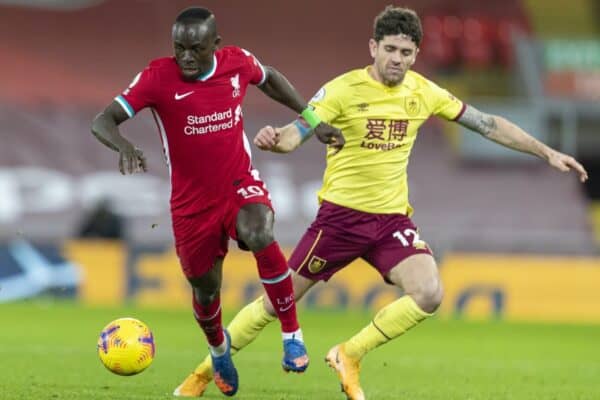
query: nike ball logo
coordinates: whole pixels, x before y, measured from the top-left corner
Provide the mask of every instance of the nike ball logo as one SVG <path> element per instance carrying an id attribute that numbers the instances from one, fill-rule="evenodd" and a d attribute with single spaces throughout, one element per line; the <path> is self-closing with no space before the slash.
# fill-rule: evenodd
<path id="1" fill-rule="evenodd" d="M 174 95 L 175 100 L 180 100 L 194 93 L 194 91 L 190 91 L 180 95 L 177 93 L 175 93 L 175 97 Z"/>

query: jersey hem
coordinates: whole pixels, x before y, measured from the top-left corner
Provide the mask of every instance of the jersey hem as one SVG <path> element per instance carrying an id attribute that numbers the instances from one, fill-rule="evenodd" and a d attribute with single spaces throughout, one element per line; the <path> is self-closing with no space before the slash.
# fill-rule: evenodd
<path id="1" fill-rule="evenodd" d="M 319 195 L 319 205 L 324 201 L 343 207 L 358 211 L 367 213 L 372 214 L 401 214 L 409 217 L 409 212 L 412 208 L 408 205 L 402 209 L 402 207 L 394 209 L 386 209 L 384 212 L 380 209 L 375 209 L 367 207 L 359 207 L 346 203 L 343 201 L 338 201 L 334 199 L 324 197 Z"/>

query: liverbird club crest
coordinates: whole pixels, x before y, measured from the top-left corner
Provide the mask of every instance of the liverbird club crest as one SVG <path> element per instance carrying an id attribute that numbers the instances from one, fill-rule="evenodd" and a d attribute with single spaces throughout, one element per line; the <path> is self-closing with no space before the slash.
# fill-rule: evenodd
<path id="1" fill-rule="evenodd" d="M 230 78 L 230 81 L 233 89 L 232 96 L 234 98 L 241 96 L 240 95 L 240 80 L 239 82 L 240 77 L 239 74 L 234 75 L 236 76 Z"/>

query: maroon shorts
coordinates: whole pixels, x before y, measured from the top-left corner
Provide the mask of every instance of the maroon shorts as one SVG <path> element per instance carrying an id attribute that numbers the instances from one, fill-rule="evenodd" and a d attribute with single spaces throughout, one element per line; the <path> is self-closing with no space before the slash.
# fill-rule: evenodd
<path id="1" fill-rule="evenodd" d="M 262 181 L 256 175 L 248 174 L 240 178 L 239 182 L 225 198 L 216 205 L 191 216 L 173 216 L 172 220 L 176 251 L 185 276 L 191 278 L 202 276 L 212 268 L 217 258 L 222 258 L 227 254 L 229 237 L 237 241 L 236 223 L 237 215 L 240 209 L 247 204 L 254 203 L 264 204 L 272 209 L 270 195 Z"/>
<path id="2" fill-rule="evenodd" d="M 362 258 L 375 268 L 385 279 L 390 270 L 403 260 L 415 254 L 432 254 L 427 244 L 419 238 L 418 230 L 408 216 L 401 214 L 373 214 L 355 210 L 324 201 L 321 206 L 317 216 L 296 247 L 289 261 L 289 266 L 302 276 L 312 280 L 328 280 L 337 272 L 356 259 Z"/>

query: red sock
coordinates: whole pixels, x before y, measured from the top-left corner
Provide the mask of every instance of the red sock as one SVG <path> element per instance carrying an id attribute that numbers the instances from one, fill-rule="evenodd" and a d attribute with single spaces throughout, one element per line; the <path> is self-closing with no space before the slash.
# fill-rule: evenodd
<path id="1" fill-rule="evenodd" d="M 281 324 L 283 333 L 294 332 L 299 329 L 297 318 L 292 282 L 287 262 L 277 242 L 273 242 L 261 251 L 254 253 L 257 263 L 260 278 L 270 300 L 273 305 Z"/>
<path id="2" fill-rule="evenodd" d="M 224 339 L 224 335 L 221 318 L 221 312 L 220 297 L 218 296 L 214 299 L 212 303 L 206 306 L 202 306 L 198 302 L 193 294 L 193 303 L 194 315 L 196 320 L 204 332 L 208 342 L 211 346 L 216 347 L 223 343 Z"/>

